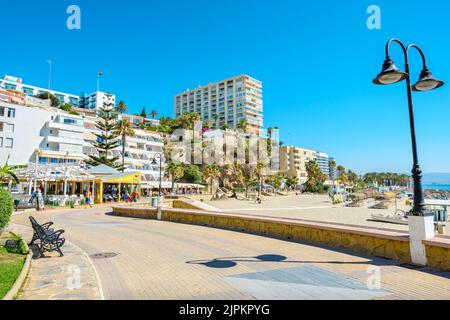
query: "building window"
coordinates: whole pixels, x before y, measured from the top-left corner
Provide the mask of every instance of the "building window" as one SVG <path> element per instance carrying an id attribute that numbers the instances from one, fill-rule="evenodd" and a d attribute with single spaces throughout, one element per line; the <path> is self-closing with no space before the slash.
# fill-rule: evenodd
<path id="1" fill-rule="evenodd" d="M 14 133 L 14 124 L 10 124 L 6 123 L 4 125 L 4 132 L 7 133 Z"/>
<path id="2" fill-rule="evenodd" d="M 3 139 L 4 138 L 0 137 L 0 147 L 3 147 Z"/>
<path id="3" fill-rule="evenodd" d="M 8 109 L 8 118 L 15 118 L 15 109 L 9 108 Z"/>
<path id="4" fill-rule="evenodd" d="M 5 141 L 5 148 L 13 148 L 13 139 L 11 138 L 6 138 Z"/>

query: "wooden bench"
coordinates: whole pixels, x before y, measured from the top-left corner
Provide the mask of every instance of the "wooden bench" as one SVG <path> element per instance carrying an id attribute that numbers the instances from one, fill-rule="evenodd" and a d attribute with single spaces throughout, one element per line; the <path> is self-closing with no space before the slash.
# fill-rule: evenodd
<path id="1" fill-rule="evenodd" d="M 42 225 L 39 224 L 34 218 L 30 216 L 30 220 L 34 232 L 32 240 L 29 245 L 34 245 L 36 241 L 38 241 L 37 245 L 40 255 L 43 256 L 45 252 L 50 252 L 57 251 L 61 257 L 64 256 L 60 248 L 65 244 L 65 239 L 60 236 L 66 231 L 62 230 L 56 231 L 50 227 L 53 225 L 53 222 L 49 222 Z"/>

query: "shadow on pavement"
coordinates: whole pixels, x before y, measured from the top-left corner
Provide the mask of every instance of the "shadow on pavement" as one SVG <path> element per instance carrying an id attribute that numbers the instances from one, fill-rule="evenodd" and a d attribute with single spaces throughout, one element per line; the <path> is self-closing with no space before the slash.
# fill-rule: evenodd
<path id="1" fill-rule="evenodd" d="M 269 254 L 265 255 L 261 255 L 256 257 L 228 257 L 218 258 L 211 260 L 197 260 L 185 262 L 188 264 L 193 264 L 202 265 L 211 268 L 231 268 L 236 266 L 239 262 L 262 263 L 281 263 L 304 264 L 351 264 L 355 265 L 362 264 L 385 265 L 395 265 L 394 263 L 387 261 L 383 262 L 377 261 L 362 261 L 358 262 L 338 261 L 306 261 L 290 260 L 285 256 L 273 254 Z"/>

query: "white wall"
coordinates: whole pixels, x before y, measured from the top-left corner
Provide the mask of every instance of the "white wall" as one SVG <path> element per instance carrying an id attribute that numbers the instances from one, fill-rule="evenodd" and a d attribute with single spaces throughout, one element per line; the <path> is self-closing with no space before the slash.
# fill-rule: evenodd
<path id="1" fill-rule="evenodd" d="M 44 109 L 34 108 L 0 102 L 0 105 L 5 107 L 12 108 L 16 110 L 15 118 L 8 118 L 0 117 L 0 121 L 14 124 L 14 133 L 0 133 L 1 137 L 14 139 L 14 147 L 11 149 L 3 147 L 0 148 L 0 165 L 4 164 L 9 155 L 10 157 L 10 165 L 22 165 L 27 164 L 34 159 L 34 151 L 39 148 L 43 138 L 40 134 L 42 130 L 44 130 L 46 123 L 51 120 L 52 112 Z"/>

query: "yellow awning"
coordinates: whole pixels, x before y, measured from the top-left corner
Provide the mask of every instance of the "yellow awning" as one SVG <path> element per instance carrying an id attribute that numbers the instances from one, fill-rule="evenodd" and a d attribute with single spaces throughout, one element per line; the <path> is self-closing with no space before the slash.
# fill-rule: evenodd
<path id="1" fill-rule="evenodd" d="M 141 175 L 138 171 L 133 173 L 126 173 L 118 175 L 110 176 L 111 177 L 106 176 L 101 179 L 103 183 L 119 184 L 141 184 Z"/>

